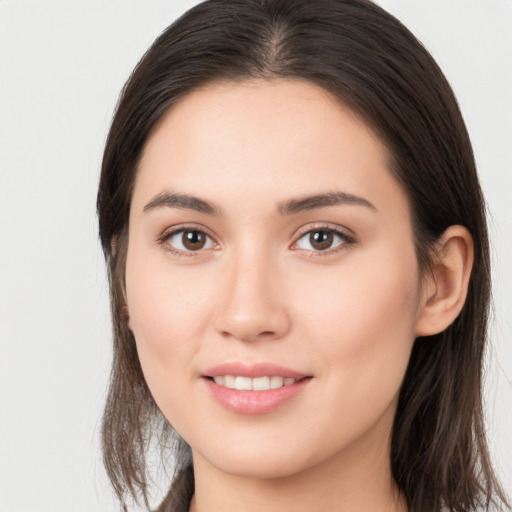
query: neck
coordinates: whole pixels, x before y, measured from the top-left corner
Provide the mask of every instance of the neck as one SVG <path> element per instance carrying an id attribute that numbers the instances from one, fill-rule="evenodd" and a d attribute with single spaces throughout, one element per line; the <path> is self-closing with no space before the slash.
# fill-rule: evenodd
<path id="1" fill-rule="evenodd" d="M 198 454 L 194 452 L 195 494 L 189 512 L 225 512 L 236 510 L 247 512 L 280 512 L 290 510 L 297 512 L 309 512 L 313 510 L 328 510 L 332 512 L 407 512 L 407 507 L 404 498 L 398 491 L 391 476 L 389 442 L 383 442 L 382 423 L 377 431 L 369 431 L 360 439 L 352 445 L 319 464 L 309 467 L 298 473 L 277 478 L 258 478 L 230 474 L 220 470 Z M 386 428 L 388 440 L 390 430 Z"/>

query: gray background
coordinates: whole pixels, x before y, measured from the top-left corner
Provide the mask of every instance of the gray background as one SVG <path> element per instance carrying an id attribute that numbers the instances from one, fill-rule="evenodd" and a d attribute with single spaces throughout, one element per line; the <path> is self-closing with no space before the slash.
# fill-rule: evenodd
<path id="1" fill-rule="evenodd" d="M 103 261 L 97 240 L 95 198 L 102 148 L 117 96 L 128 74 L 154 38 L 179 14 L 197 2 L 174 0 L 60 0 L 0 0 L 0 512 L 116 511 L 101 464 L 98 442 L 99 420 L 108 377 L 110 354 L 108 304 Z M 491 448 L 507 490 L 512 494 L 512 271 L 512 208 L 509 196 L 512 185 L 512 0 L 383 0 L 379 3 L 399 17 L 424 43 L 438 61 L 455 89 L 469 128 L 491 214 L 495 291 L 495 319 L 487 367 L 486 398 Z"/>

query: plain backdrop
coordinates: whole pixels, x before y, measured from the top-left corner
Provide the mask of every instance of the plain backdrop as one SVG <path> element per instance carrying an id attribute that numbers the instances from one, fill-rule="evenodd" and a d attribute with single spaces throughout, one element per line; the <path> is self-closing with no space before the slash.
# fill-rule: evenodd
<path id="1" fill-rule="evenodd" d="M 117 510 L 101 465 L 98 440 L 100 415 L 107 382 L 111 354 L 108 303 L 104 265 L 97 238 L 95 199 L 102 149 L 118 94 L 130 71 L 153 40 L 175 17 L 197 2 L 178 0 L 0 0 L 0 512 L 108 512 Z M 494 262 L 495 318 L 487 362 L 486 401 L 491 448 L 507 491 L 512 495 L 512 271 L 512 209 L 510 195 L 512 184 L 512 0 L 381 0 L 382 5 L 396 15 L 419 37 L 439 62 L 458 96 L 472 139 L 490 212 Z"/>

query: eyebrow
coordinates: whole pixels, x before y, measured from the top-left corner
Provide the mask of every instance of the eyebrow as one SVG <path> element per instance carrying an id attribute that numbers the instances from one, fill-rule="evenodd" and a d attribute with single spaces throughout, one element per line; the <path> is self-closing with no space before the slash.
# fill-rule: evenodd
<path id="1" fill-rule="evenodd" d="M 290 200 L 280 204 L 279 211 L 282 215 L 292 215 L 304 211 L 340 205 L 354 205 L 366 207 L 377 212 L 377 208 L 369 201 L 361 197 L 349 193 L 337 191 L 312 195 Z"/>
<path id="2" fill-rule="evenodd" d="M 306 211 L 333 206 L 344 205 L 353 205 L 366 207 L 377 212 L 377 208 L 369 201 L 359 196 L 344 192 L 338 191 L 334 191 L 301 197 L 289 200 L 279 204 L 278 211 L 281 215 L 291 215 Z M 207 201 L 188 194 L 178 193 L 173 193 L 165 191 L 156 196 L 148 203 L 144 206 L 143 211 L 145 212 L 164 207 L 192 210 L 209 215 L 216 216 L 222 216 L 223 212 L 220 208 Z"/>
<path id="3" fill-rule="evenodd" d="M 144 206 L 143 211 L 145 212 L 159 208 L 164 207 L 183 209 L 192 210 L 210 215 L 217 216 L 223 215 L 221 209 L 204 200 L 197 197 L 186 194 L 166 192 L 162 192 L 156 196 L 148 203 Z"/>

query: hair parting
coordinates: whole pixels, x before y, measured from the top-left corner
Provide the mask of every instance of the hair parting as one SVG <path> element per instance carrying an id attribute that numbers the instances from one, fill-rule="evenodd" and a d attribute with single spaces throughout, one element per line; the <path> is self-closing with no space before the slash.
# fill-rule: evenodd
<path id="1" fill-rule="evenodd" d="M 321 86 L 360 117 L 382 139 L 390 153 L 390 170 L 408 195 L 412 212 L 417 256 L 422 271 L 430 271 L 436 242 L 449 225 L 465 225 L 474 239 L 475 260 L 465 307 L 452 325 L 438 335 L 416 339 L 401 391 L 391 438 L 391 463 L 393 476 L 411 511 L 432 512 L 444 509 L 454 512 L 509 506 L 492 468 L 486 441 L 482 399 L 482 367 L 485 350 L 490 299 L 490 262 L 485 207 L 469 138 L 459 107 L 447 80 L 429 53 L 398 20 L 368 0 L 209 0 L 190 9 L 161 34 L 140 61 L 123 89 L 106 143 L 97 202 L 100 238 L 108 266 L 113 324 L 113 366 L 102 426 L 104 462 L 116 493 L 125 507 L 129 495 L 149 507 L 148 449 L 152 435 L 159 436 L 162 446 L 172 445 L 172 461 L 177 464 L 172 486 L 158 511 L 186 511 L 194 489 L 190 449 L 162 417 L 144 379 L 126 309 L 124 282 L 131 197 L 145 143 L 164 114 L 190 92 L 215 81 L 237 82 L 256 79 L 305 80 Z"/>

